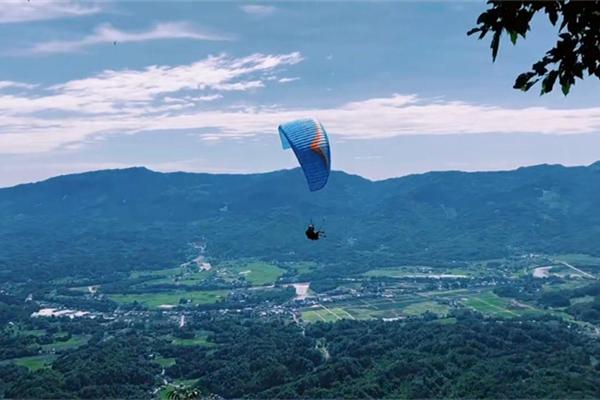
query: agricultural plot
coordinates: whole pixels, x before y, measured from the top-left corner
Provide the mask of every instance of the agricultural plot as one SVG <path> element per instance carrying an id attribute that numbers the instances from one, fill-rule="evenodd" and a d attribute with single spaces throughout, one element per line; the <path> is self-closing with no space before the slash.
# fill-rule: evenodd
<path id="1" fill-rule="evenodd" d="M 421 296 L 403 296 L 398 298 L 358 299 L 353 299 L 352 301 L 340 302 L 326 307 L 322 305 L 318 308 L 311 308 L 302 311 L 302 317 L 305 322 L 314 322 L 318 321 L 327 322 L 331 322 L 340 319 L 355 319 L 360 320 L 373 319 L 402 318 L 431 312 L 444 317 L 448 312 L 450 307 L 432 300 L 425 301 Z"/>
<path id="2" fill-rule="evenodd" d="M 293 268 L 299 276 L 300 275 L 309 274 L 313 272 L 318 269 L 318 264 L 317 264 L 313 262 L 299 262 L 294 264 L 293 265 L 292 269 Z"/>
<path id="3" fill-rule="evenodd" d="M 496 317 L 510 318 L 522 316 L 528 314 L 542 314 L 544 311 L 515 300 L 500 297 L 489 291 L 470 295 L 472 296 L 466 297 L 461 298 L 461 303 L 467 307 L 484 314 Z"/>
<path id="4" fill-rule="evenodd" d="M 225 264 L 217 268 L 217 276 L 227 281 L 233 282 L 241 279 L 245 280 L 254 286 L 259 286 L 273 283 L 286 271 L 274 265 L 259 261 L 253 261 L 251 262 L 236 262 Z"/>
<path id="5" fill-rule="evenodd" d="M 419 315 L 423 314 L 427 312 L 433 313 L 439 316 L 443 316 L 447 315 L 450 308 L 448 306 L 431 301 L 426 301 L 409 305 L 402 309 L 402 313 L 409 316 Z"/>
<path id="6" fill-rule="evenodd" d="M 387 268 L 375 269 L 365 272 L 363 276 L 372 277 L 405 278 L 408 279 L 465 279 L 470 276 L 463 270 L 457 271 L 454 270 L 446 271 L 442 269 L 436 270 L 424 267 L 420 268 L 412 267 L 399 267 L 395 268 Z"/>
<path id="7" fill-rule="evenodd" d="M 217 266 L 213 266 L 210 270 L 199 270 L 193 266 L 184 266 L 160 270 L 153 270 L 133 271 L 130 275 L 130 279 L 150 278 L 135 286 L 140 287 L 144 287 L 160 285 L 175 285 L 192 286 L 201 284 L 209 278 L 213 278 L 230 283 L 237 283 L 241 281 L 246 281 L 253 286 L 260 286 L 274 283 L 285 271 L 275 265 L 260 261 L 239 261 L 237 260 L 223 263 Z"/>
<path id="8" fill-rule="evenodd" d="M 321 306 L 319 308 L 309 309 L 301 312 L 303 321 L 308 323 L 320 321 L 325 322 L 334 322 L 341 319 L 357 319 L 351 314 L 342 308 L 336 307 L 332 308 Z"/>
<path id="9" fill-rule="evenodd" d="M 156 279 L 152 279 L 144 282 L 139 286 L 169 285 L 178 285 L 191 286 L 198 285 L 202 283 L 208 278 L 214 275 L 214 271 L 210 271 L 202 270 L 204 271 L 190 272 L 186 272 L 173 275 Z"/>
<path id="10" fill-rule="evenodd" d="M 179 304 L 181 299 L 194 305 L 214 303 L 225 298 L 228 292 L 224 290 L 215 290 L 211 291 L 185 291 L 163 292 L 152 293 L 130 294 L 115 294 L 109 296 L 112 301 L 123 304 L 136 302 L 144 305 L 149 308 L 161 308 L 161 306 L 175 306 Z"/>
<path id="11" fill-rule="evenodd" d="M 447 297 L 447 298 L 460 297 L 470 293 L 470 289 L 451 289 L 453 290 L 434 291 L 420 292 L 419 295 L 424 296 Z"/>

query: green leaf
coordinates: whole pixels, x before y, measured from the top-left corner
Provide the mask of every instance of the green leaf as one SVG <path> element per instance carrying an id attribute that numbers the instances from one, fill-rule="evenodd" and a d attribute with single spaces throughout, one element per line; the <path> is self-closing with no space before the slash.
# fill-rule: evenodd
<path id="1" fill-rule="evenodd" d="M 515 45 L 517 41 L 518 35 L 519 34 L 515 31 L 509 31 L 511 41 L 513 45 Z"/>
<path id="2" fill-rule="evenodd" d="M 469 36 L 477 32 L 481 31 L 481 28 L 473 28 L 467 32 L 468 37 Z"/>
<path id="3" fill-rule="evenodd" d="M 556 23 L 558 19 L 558 14 L 556 8 L 549 7 L 547 10 L 550 22 L 553 24 L 551 25 L 556 25 Z"/>
<path id="4" fill-rule="evenodd" d="M 493 61 L 496 59 L 498 51 L 500 39 L 502 31 L 500 30 L 499 30 L 495 32 L 491 43 L 491 47 L 492 51 Z"/>
<path id="5" fill-rule="evenodd" d="M 540 95 L 543 95 L 552 91 L 557 77 L 559 72 L 555 71 L 550 71 L 547 76 L 546 76 L 542 82 L 542 87 Z"/>
<path id="6" fill-rule="evenodd" d="M 562 91 L 565 96 L 568 95 L 570 88 L 571 84 L 569 83 L 565 83 L 561 85 L 561 87 Z"/>
<path id="7" fill-rule="evenodd" d="M 523 73 L 518 76 L 513 87 L 513 88 L 518 89 L 524 90 L 524 89 L 530 80 L 535 74 L 531 72 L 526 72 L 528 73 Z"/>

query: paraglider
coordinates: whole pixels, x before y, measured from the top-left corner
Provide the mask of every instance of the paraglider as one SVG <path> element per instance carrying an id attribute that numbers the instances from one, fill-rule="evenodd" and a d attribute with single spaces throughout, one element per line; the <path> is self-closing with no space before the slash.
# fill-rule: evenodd
<path id="1" fill-rule="evenodd" d="M 283 149 L 292 149 L 304 173 L 310 191 L 316 191 L 322 189 L 327 183 L 331 169 L 331 159 L 329 142 L 327 134 L 321 123 L 314 119 L 304 119 L 293 121 L 280 125 L 278 129 Z M 317 230 L 311 221 L 305 233 L 307 238 L 314 241 L 326 236 L 323 231 Z"/>
<path id="2" fill-rule="evenodd" d="M 322 125 L 316 119 L 302 119 L 283 124 L 278 127 L 283 149 L 287 149 L 291 148 L 294 152 L 304 173 L 310 190 L 315 191 L 322 189 L 327 183 L 331 168 L 331 162 L 330 149 L 328 137 L 326 132 Z"/>

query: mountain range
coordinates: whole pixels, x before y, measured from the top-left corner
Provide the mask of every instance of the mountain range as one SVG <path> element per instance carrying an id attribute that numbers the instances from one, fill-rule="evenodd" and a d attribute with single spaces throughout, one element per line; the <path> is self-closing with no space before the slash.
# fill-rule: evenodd
<path id="1" fill-rule="evenodd" d="M 379 181 L 371 181 L 355 175 L 333 171 L 326 189 L 310 193 L 300 169 L 259 174 L 235 175 L 192 173 L 159 173 L 140 167 L 117 170 L 105 170 L 56 177 L 40 182 L 0 189 L 0 277 L 15 279 L 46 279 L 67 276 L 101 276 L 138 269 L 164 268 L 177 265 L 196 256 L 199 250 L 193 243 L 206 245 L 205 255 L 214 262 L 235 258 L 257 258 L 279 261 L 308 261 L 337 266 L 333 271 L 349 274 L 377 266 L 391 266 L 406 263 L 447 264 L 460 261 L 492 259 L 532 252 L 554 254 L 572 252 L 600 255 L 600 166 L 600 162 L 584 167 L 566 167 L 559 165 L 542 165 L 498 172 L 434 172 Z M 317 242 L 307 241 L 303 232 L 310 220 L 327 231 L 327 237 Z"/>

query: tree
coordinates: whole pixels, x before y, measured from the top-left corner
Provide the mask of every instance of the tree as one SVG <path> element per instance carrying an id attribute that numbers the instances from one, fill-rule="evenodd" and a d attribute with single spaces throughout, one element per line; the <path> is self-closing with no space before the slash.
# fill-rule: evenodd
<path id="1" fill-rule="evenodd" d="M 533 65 L 531 71 L 520 74 L 516 79 L 514 88 L 527 91 L 541 79 L 541 95 L 551 92 L 558 78 L 563 94 L 567 95 L 576 78 L 583 79 L 586 71 L 588 76 L 600 77 L 600 0 L 586 1 L 537 1 L 533 0 L 511 1 L 489 0 L 490 8 L 481 14 L 477 21 L 478 26 L 467 32 L 468 36 L 479 32 L 479 39 L 483 39 L 488 33 L 492 34 L 491 47 L 493 61 L 497 57 L 501 36 L 505 31 L 515 45 L 519 36 L 525 38 L 534 14 L 545 13 L 553 26 L 559 25 L 558 39 L 554 47 L 547 51 L 544 57 Z"/>

